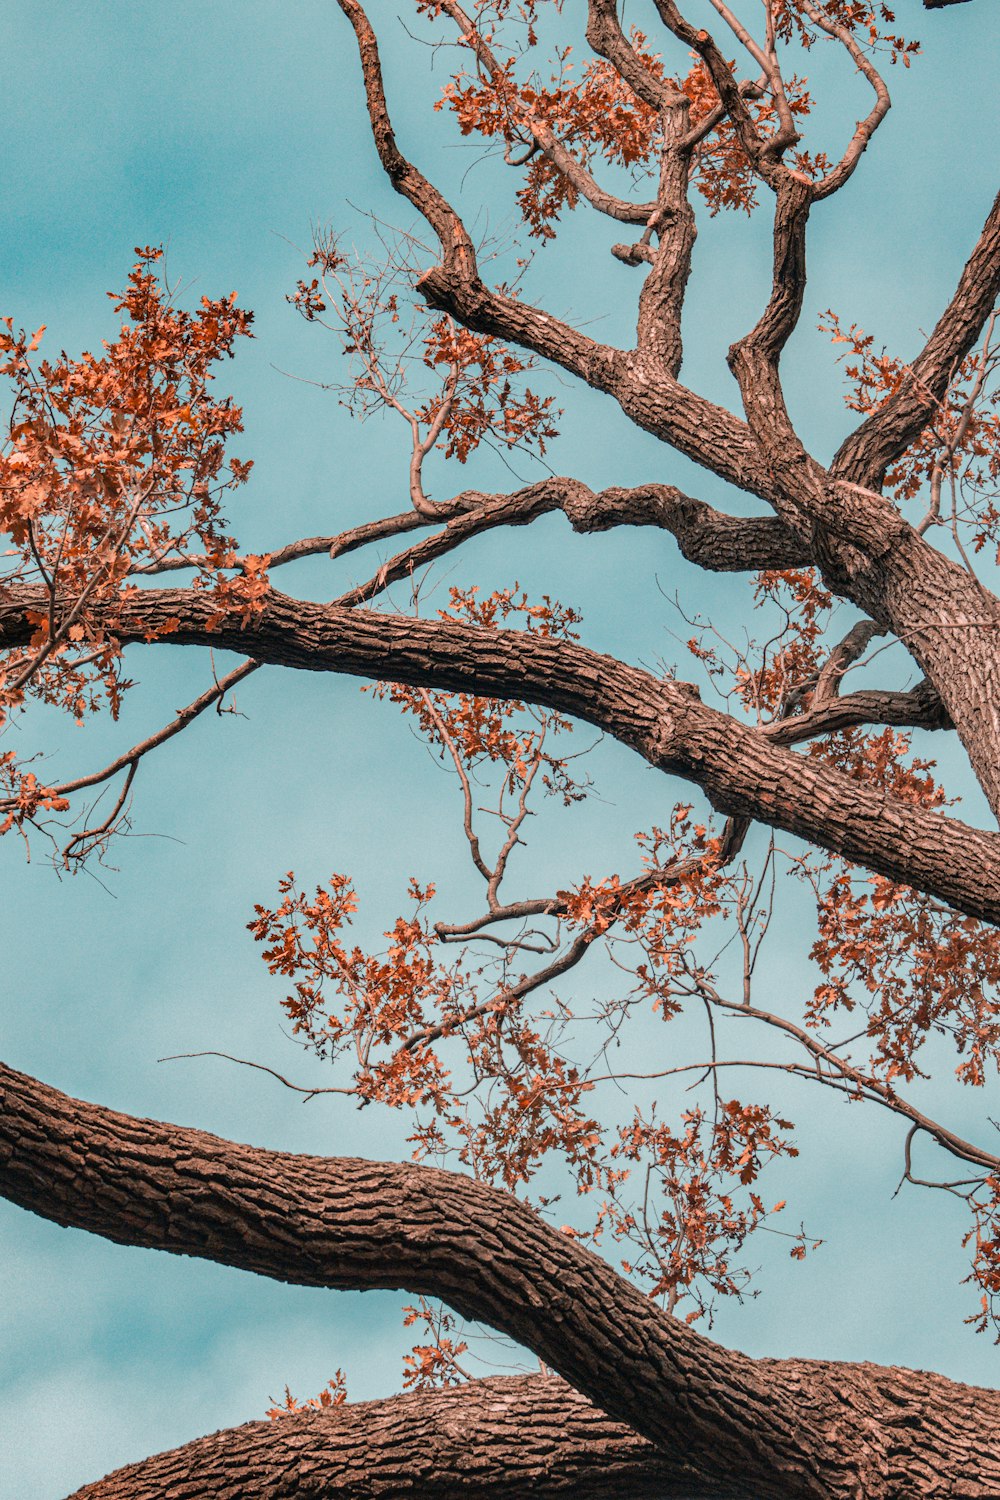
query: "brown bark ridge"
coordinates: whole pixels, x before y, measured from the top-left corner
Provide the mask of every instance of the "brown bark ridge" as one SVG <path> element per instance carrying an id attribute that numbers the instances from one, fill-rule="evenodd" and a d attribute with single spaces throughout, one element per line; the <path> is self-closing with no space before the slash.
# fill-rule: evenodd
<path id="1" fill-rule="evenodd" d="M 564 1495 L 579 1500 L 615 1500 L 623 1494 L 642 1500 L 745 1500 L 745 1486 L 735 1478 L 726 1490 L 717 1481 L 708 1484 L 682 1456 L 665 1455 L 626 1426 L 614 1422 L 556 1377 L 532 1376 L 486 1378 L 454 1389 L 301 1412 L 220 1432 L 123 1468 L 75 1492 L 71 1500 L 225 1500 L 334 1496 L 339 1500 L 389 1500 L 418 1493 L 430 1500 L 522 1500 L 528 1493 L 540 1500 Z"/>
<path id="2" fill-rule="evenodd" d="M 557 709 L 592 724 L 637 751 L 653 766 L 699 785 L 716 808 L 727 815 L 748 816 L 798 836 L 900 882 L 942 898 L 966 914 L 1000 924 L 1000 836 L 887 797 L 819 761 L 778 746 L 764 734 L 704 704 L 685 687 L 577 645 L 514 631 L 493 631 L 296 600 L 272 589 L 261 612 L 248 622 L 235 619 L 209 630 L 214 605 L 195 590 L 159 589 L 141 592 L 117 610 L 112 629 L 125 644 L 154 641 L 170 621 L 162 642 L 230 649 L 260 662 L 313 671 L 325 671 L 530 701 Z M 40 591 L 26 587 L 5 590 L 0 615 L 0 647 L 23 643 L 34 629 L 26 614 L 39 606 Z"/>
<path id="3" fill-rule="evenodd" d="M 792 1360 L 758 1361 L 721 1347 L 665 1314 L 606 1263 L 547 1225 L 518 1200 L 462 1176 L 422 1166 L 285 1154 L 228 1142 L 196 1130 L 137 1119 L 73 1099 L 6 1067 L 0 1067 L 0 1193 L 50 1221 L 90 1230 L 116 1242 L 198 1256 L 286 1281 L 345 1289 L 395 1288 L 443 1299 L 461 1315 L 498 1329 L 528 1347 L 583 1395 L 669 1453 L 681 1454 L 723 1496 L 736 1474 L 758 1500 L 896 1499 L 905 1495 L 982 1499 L 1000 1494 L 1000 1393 L 960 1386 L 938 1376 L 871 1366 Z"/>

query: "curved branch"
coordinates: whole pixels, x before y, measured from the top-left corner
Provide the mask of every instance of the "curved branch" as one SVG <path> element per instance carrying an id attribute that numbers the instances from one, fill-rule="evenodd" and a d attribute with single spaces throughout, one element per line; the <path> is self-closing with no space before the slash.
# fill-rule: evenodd
<path id="1" fill-rule="evenodd" d="M 527 303 L 454 275 L 443 264 L 422 275 L 417 288 L 429 306 L 447 313 L 472 331 L 485 333 L 523 347 L 561 367 L 594 388 L 612 396 L 630 420 L 728 482 L 769 502 L 780 495 L 774 474 L 764 460 L 749 427 L 733 413 L 686 388 L 664 369 L 658 354 L 650 359 L 595 341 L 564 322 Z"/>
<path id="2" fill-rule="evenodd" d="M 527 1205 L 465 1177 L 427 1167 L 285 1154 L 232 1143 L 195 1130 L 141 1120 L 77 1101 L 0 1065 L 0 1191 L 10 1200 L 57 1223 L 83 1228 L 120 1243 L 190 1254 L 294 1283 L 348 1289 L 393 1288 L 444 1298 L 460 1315 L 498 1328 L 531 1349 L 586 1396 L 668 1452 L 682 1453 L 709 1481 L 728 1483 L 735 1472 L 760 1500 L 842 1500 L 862 1494 L 873 1500 L 914 1493 L 911 1465 L 918 1461 L 923 1497 L 994 1495 L 1000 1486 L 1000 1393 L 963 1387 L 923 1373 L 793 1360 L 757 1361 L 723 1349 L 662 1312 L 601 1260 L 543 1222 Z"/>
<path id="3" fill-rule="evenodd" d="M 971 916 L 1000 924 L 1000 836 L 890 798 L 815 760 L 777 746 L 759 731 L 701 703 L 691 689 L 575 644 L 518 631 L 490 631 L 446 621 L 435 622 L 296 600 L 272 590 L 253 619 L 230 616 L 210 629 L 217 606 L 203 591 L 155 589 L 116 604 L 112 632 L 124 643 L 152 643 L 169 621 L 165 643 L 224 648 L 265 663 L 532 702 L 567 713 L 608 733 L 660 770 L 697 784 L 721 813 L 763 821 L 907 885 L 936 896 Z M 42 597 L 36 587 L 18 586 L 5 590 L 0 611 L 0 647 L 24 644 L 34 629 L 28 616 Z"/>
<path id="4" fill-rule="evenodd" d="M 815 559 L 807 540 L 773 516 L 739 517 L 718 510 L 670 485 L 651 483 L 629 488 L 613 487 L 596 492 L 579 479 L 556 475 L 508 494 L 465 490 L 440 505 L 440 514 L 431 519 L 412 510 L 363 524 L 337 535 L 300 539 L 267 554 L 267 570 L 325 552 L 335 559 L 379 541 L 424 528 L 447 518 L 445 529 L 386 562 L 383 585 L 440 556 L 465 539 L 497 526 L 529 524 L 542 515 L 561 509 L 577 533 L 596 533 L 621 525 L 658 527 L 673 534 L 684 557 L 709 571 L 732 572 L 809 566 Z M 133 576 L 208 567 L 209 559 L 203 554 L 161 560 L 157 565 L 134 570 Z M 245 559 L 236 555 L 231 565 L 238 568 Z"/>
<path id="5" fill-rule="evenodd" d="M 758 175 L 774 190 L 784 181 L 796 176 L 780 160 L 781 153 L 798 138 L 787 110 L 782 111 L 787 121 L 772 138 L 765 138 L 759 130 L 748 108 L 745 92 L 741 91 L 724 56 L 710 34 L 694 26 L 683 17 L 674 0 L 654 0 L 655 7 L 665 27 L 701 58 L 710 75 L 726 114 L 730 118 L 742 149 Z M 779 74 L 767 58 L 751 45 L 749 50 L 755 61 L 763 65 L 776 94 L 781 95 Z"/>
<path id="6" fill-rule="evenodd" d="M 665 84 L 654 77 L 643 64 L 623 32 L 618 16 L 615 0 L 588 0 L 588 16 L 585 36 L 593 51 L 608 60 L 638 98 L 654 109 L 659 109 L 663 101 Z"/>
<path id="7" fill-rule="evenodd" d="M 884 81 L 849 28 L 819 11 L 807 0 L 801 0 L 803 10 L 813 23 L 844 46 L 859 72 L 866 78 L 875 95 L 875 101 L 866 117 L 857 123 L 854 133 L 841 159 L 833 169 L 814 185 L 813 193 L 817 201 L 833 194 L 850 178 L 875 132 L 886 116 L 891 106 L 890 96 Z"/>
<path id="8" fill-rule="evenodd" d="M 599 212 L 620 222 L 646 224 L 658 208 L 655 202 L 636 204 L 620 198 L 602 188 L 585 164 L 570 151 L 541 117 L 537 116 L 518 99 L 508 95 L 507 102 L 523 128 L 533 139 L 535 145 L 566 178 L 580 196 Z M 467 45 L 496 84 L 502 84 L 506 74 L 495 54 L 472 20 L 456 0 L 440 0 L 440 8 L 456 23 Z"/>
<path id="9" fill-rule="evenodd" d="M 173 720 L 128 749 L 98 771 L 92 772 L 50 788 L 55 796 L 67 796 L 80 790 L 96 786 L 110 779 L 120 771 L 128 769 L 131 776 L 142 758 L 183 730 L 208 707 L 219 703 L 230 690 L 258 669 L 261 664 L 250 659 L 214 682 L 212 686 L 184 708 L 177 711 Z M 15 804 L 16 798 L 1 798 L 0 810 L 9 811 Z"/>
<path id="10" fill-rule="evenodd" d="M 478 505 L 453 516 L 442 530 L 387 560 L 379 574 L 381 586 L 405 577 L 456 548 L 471 537 L 498 527 L 527 525 L 543 515 L 561 510 L 575 531 L 582 534 L 602 532 L 621 525 L 657 527 L 673 535 L 684 558 L 709 572 L 738 572 L 806 566 L 813 560 L 807 543 L 776 517 L 739 518 L 723 513 L 670 485 L 650 484 L 630 488 L 612 487 L 596 493 L 581 481 L 556 475 L 507 495 L 478 495 Z M 337 603 L 354 604 L 368 599 L 370 591 L 363 586 L 340 597 Z"/>
<path id="11" fill-rule="evenodd" d="M 621 354 L 509 296 L 489 290 L 480 279 L 472 240 L 456 212 L 413 164 L 399 151 L 388 113 L 376 36 L 359 0 L 337 0 L 355 31 L 363 75 L 374 142 L 382 165 L 393 187 L 425 218 L 440 240 L 443 261 L 422 277 L 417 287 L 430 306 L 452 313 L 469 328 L 494 332 L 552 359 L 577 374 L 621 361 Z M 486 328 L 483 318 L 497 327 Z"/>
<path id="12" fill-rule="evenodd" d="M 832 465 L 832 473 L 876 489 L 880 488 L 886 469 L 902 455 L 927 424 L 941 400 L 958 365 L 969 352 L 986 323 L 1000 293 L 1000 193 L 986 218 L 982 233 L 962 273 L 955 294 L 936 325 L 922 352 L 908 369 L 898 390 L 862 423 L 843 443 Z"/>
<path id="13" fill-rule="evenodd" d="M 720 1009 L 740 1017 L 760 1021 L 792 1038 L 813 1058 L 817 1070 L 813 1076 L 826 1083 L 830 1077 L 819 1072 L 822 1065 L 846 1082 L 853 1091 L 852 1097 L 874 1101 L 909 1121 L 914 1128 L 924 1132 L 949 1154 L 986 1172 L 996 1172 L 1000 1167 L 1000 1156 L 986 1151 L 952 1131 L 921 1111 L 886 1082 L 854 1065 L 833 1046 L 825 1045 L 818 1034 L 774 1012 L 736 1000 L 726 1000 L 709 984 L 703 981 L 702 986 L 711 1003 Z"/>
<path id="14" fill-rule="evenodd" d="M 404 1495 L 429 1500 L 521 1500 L 528 1493 L 540 1500 L 570 1496 L 577 1500 L 618 1500 L 623 1491 L 637 1500 L 741 1500 L 746 1492 L 741 1479 L 705 1481 L 680 1450 L 674 1456 L 658 1450 L 627 1427 L 611 1420 L 557 1377 L 531 1376 L 485 1378 L 453 1389 L 297 1412 L 274 1421 L 257 1421 L 214 1434 L 124 1468 L 77 1491 L 69 1500 L 150 1500 L 151 1496 L 186 1495 L 205 1500 L 239 1500 L 251 1494 L 260 1500 L 310 1494 L 357 1500 Z"/>
<path id="15" fill-rule="evenodd" d="M 382 165 L 394 188 L 412 204 L 435 232 L 440 244 L 445 265 L 462 278 L 479 279 L 473 243 L 460 217 L 443 196 L 398 149 L 389 114 L 384 89 L 377 39 L 359 0 L 337 0 L 355 33 L 361 63 L 369 116 L 376 148 Z"/>
<path id="16" fill-rule="evenodd" d="M 814 737 L 858 726 L 879 724 L 897 727 L 918 728 L 931 731 L 953 728 L 946 709 L 935 691 L 926 680 L 910 691 L 864 690 L 842 697 L 833 697 L 809 706 L 803 714 L 777 721 L 762 728 L 761 733 L 776 744 L 793 745 Z"/>

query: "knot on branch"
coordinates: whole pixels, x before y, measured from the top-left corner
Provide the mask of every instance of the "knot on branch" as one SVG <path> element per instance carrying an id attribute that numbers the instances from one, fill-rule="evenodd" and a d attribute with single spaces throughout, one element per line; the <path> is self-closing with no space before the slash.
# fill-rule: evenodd
<path id="1" fill-rule="evenodd" d="M 623 263 L 632 266 L 636 266 L 644 262 L 653 264 L 655 259 L 655 253 L 650 243 L 644 239 L 632 245 L 618 243 L 611 246 L 611 254 Z"/>

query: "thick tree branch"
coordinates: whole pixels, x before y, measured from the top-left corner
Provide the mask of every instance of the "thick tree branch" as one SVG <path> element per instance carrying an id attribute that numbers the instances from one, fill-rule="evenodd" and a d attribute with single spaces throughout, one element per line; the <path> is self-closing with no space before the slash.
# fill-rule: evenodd
<path id="1" fill-rule="evenodd" d="M 284 1154 L 231 1143 L 198 1131 L 133 1118 L 75 1100 L 0 1065 L 0 1193 L 31 1211 L 122 1243 L 193 1255 L 295 1283 L 348 1289 L 395 1288 L 445 1299 L 459 1314 L 499 1329 L 530 1348 L 581 1392 L 669 1453 L 683 1454 L 708 1480 L 726 1485 L 736 1473 L 759 1500 L 896 1499 L 900 1495 L 987 1497 L 1000 1488 L 1000 1393 L 963 1387 L 924 1373 L 791 1360 L 757 1361 L 721 1348 L 662 1312 L 601 1260 L 543 1222 L 524 1204 L 467 1178 L 427 1167 Z M 912 1488 L 916 1462 L 921 1486 Z"/>
<path id="2" fill-rule="evenodd" d="M 614 397 L 632 420 L 728 481 L 765 499 L 816 558 L 829 585 L 881 624 L 890 625 L 942 697 L 991 807 L 1000 818 L 1000 666 L 996 649 L 999 609 L 963 570 L 929 548 L 878 493 L 842 476 L 876 474 L 918 433 L 955 367 L 986 319 L 1000 283 L 1000 199 L 994 208 L 953 301 L 914 367 L 912 379 L 856 434 L 865 462 L 854 463 L 847 444 L 834 479 L 804 451 L 789 423 L 777 376 L 777 358 L 798 313 L 804 281 L 803 235 L 810 189 L 779 163 L 774 141 L 759 144 L 754 164 L 779 192 L 775 226 L 775 277 L 768 309 L 752 335 L 733 351 L 751 427 L 677 383 L 661 348 L 625 353 L 587 338 L 545 313 L 483 286 L 469 257 L 452 253 L 447 247 L 450 221 L 398 153 L 389 125 L 374 38 L 357 0 L 340 0 L 358 35 L 376 144 L 391 180 L 418 208 L 426 197 L 430 222 L 440 218 L 444 260 L 421 279 L 421 291 L 431 305 L 448 311 L 466 326 L 528 347 Z M 703 55 L 734 123 L 745 110 L 729 70 L 706 32 L 694 31 L 671 0 L 655 0 L 664 23 Z"/>
<path id="3" fill-rule="evenodd" d="M 389 116 L 376 37 L 359 0 L 337 0 L 355 32 L 363 75 L 374 142 L 382 165 L 393 187 L 424 217 L 435 232 L 442 248 L 442 262 L 420 280 L 419 289 L 431 305 L 450 311 L 445 302 L 433 300 L 439 285 L 449 288 L 461 301 L 510 326 L 501 336 L 533 349 L 578 374 L 601 365 L 615 364 L 621 353 L 584 336 L 560 321 L 500 293 L 490 291 L 480 279 L 472 240 L 456 212 L 416 167 L 399 151 Z M 458 314 L 469 328 L 480 326 Z"/>
<path id="4" fill-rule="evenodd" d="M 718 811 L 768 823 L 898 881 L 934 895 L 980 919 L 1000 924 L 1000 837 L 935 813 L 898 803 L 818 761 L 775 746 L 765 735 L 702 703 L 688 688 L 577 645 L 516 631 L 487 631 L 457 623 L 428 621 L 296 600 L 272 590 L 261 612 L 251 620 L 227 619 L 215 630 L 208 627 L 216 606 L 203 592 L 157 588 L 116 606 L 113 631 L 125 644 L 153 642 L 170 621 L 164 643 L 226 648 L 264 663 L 380 679 L 496 697 L 514 697 L 557 709 L 596 726 L 642 755 L 654 767 L 698 784 Z M 34 627 L 26 615 L 38 606 L 39 590 L 25 586 L 7 589 L 0 604 L 0 647 L 24 644 Z"/>
<path id="5" fill-rule="evenodd" d="M 640 1500 L 742 1500 L 747 1492 L 741 1479 L 704 1481 L 682 1453 L 668 1455 L 597 1409 L 557 1377 L 534 1376 L 486 1378 L 451 1390 L 400 1395 L 390 1399 L 299 1412 L 274 1421 L 258 1421 L 212 1435 L 126 1467 L 76 1492 L 70 1500 L 160 1500 L 166 1494 L 179 1500 L 274 1500 L 297 1496 L 336 1496 L 338 1500 L 395 1500 L 521 1500 L 529 1493 L 540 1500 L 570 1496 L 577 1500 L 618 1500 L 623 1492 Z"/>
<path id="6" fill-rule="evenodd" d="M 778 109 L 783 122 L 771 138 L 764 135 L 753 120 L 745 98 L 723 54 L 709 33 L 692 25 L 680 12 L 674 0 L 654 0 L 656 9 L 665 27 L 702 59 L 710 75 L 726 114 L 731 120 L 743 150 L 758 175 L 775 191 L 781 183 L 794 176 L 780 161 L 781 153 L 798 139 L 787 107 Z M 755 61 L 762 64 L 777 98 L 783 100 L 783 92 L 777 67 L 752 45 L 749 49 Z"/>

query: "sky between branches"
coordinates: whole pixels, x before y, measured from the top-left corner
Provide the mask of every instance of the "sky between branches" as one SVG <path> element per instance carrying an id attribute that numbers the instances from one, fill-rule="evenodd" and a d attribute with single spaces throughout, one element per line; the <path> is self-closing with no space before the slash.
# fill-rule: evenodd
<path id="1" fill-rule="evenodd" d="M 262 4 L 51 7 L 14 1 L 0 18 L 11 189 L 0 231 L 0 309 L 75 353 L 115 329 L 105 291 L 122 285 L 136 244 L 167 243 L 169 274 L 195 297 L 236 290 L 256 315 L 256 337 L 230 369 L 247 430 L 233 450 L 257 461 L 252 482 L 231 508 L 235 529 L 249 550 L 403 508 L 406 435 L 382 424 L 356 428 L 328 395 L 281 372 L 318 380 L 334 374 L 335 349 L 286 307 L 313 224 L 331 222 L 361 242 L 367 231 L 352 202 L 409 225 L 374 163 L 349 29 L 331 6 Z M 466 875 L 460 839 L 441 839 L 455 795 L 395 712 L 346 680 L 306 679 L 264 672 L 238 696 L 249 721 L 206 719 L 158 756 L 139 780 L 135 838 L 117 846 L 114 872 L 59 883 L 41 857 L 27 869 L 19 846 L 4 843 L 5 1060 L 83 1098 L 283 1149 L 401 1156 L 406 1147 L 363 1115 L 298 1101 L 261 1077 L 211 1061 L 156 1064 L 162 1054 L 214 1046 L 291 1068 L 302 1081 L 324 1082 L 323 1069 L 290 1051 L 278 1032 L 278 993 L 242 927 L 290 865 L 310 884 L 349 868 L 367 905 L 358 931 L 374 939 L 399 908 L 411 870 L 459 894 Z M 48 1500 L 120 1463 L 261 1413 L 285 1382 L 306 1395 L 344 1365 L 353 1398 L 395 1390 L 405 1341 L 394 1295 L 340 1296 L 270 1285 L 233 1271 L 115 1247 L 38 1221 L 2 1204 L 5 1294 L 0 1496 Z M 811 327 L 829 305 L 905 355 L 947 297 L 988 205 L 998 133 L 987 0 L 926 16 L 913 0 L 899 0 L 927 52 L 908 73 L 889 71 L 894 110 L 849 188 L 813 217 L 808 308 L 788 361 L 788 387 L 807 442 L 826 457 L 848 424 L 833 350 Z M 996 1350 L 965 1328 L 958 1209 L 915 1192 L 888 1203 L 900 1170 L 894 1129 L 870 1118 L 830 1151 L 843 1111 L 810 1099 L 814 1147 L 794 1180 L 795 1214 L 829 1239 L 821 1254 L 797 1269 L 776 1253 L 756 1304 L 721 1308 L 714 1335 L 754 1353 L 861 1358 L 927 1367 L 993 1385 Z M 668 632 L 681 626 L 656 588 L 692 587 L 670 540 L 611 535 L 568 542 L 565 525 L 552 519 L 530 533 L 480 542 L 469 556 L 485 588 L 519 581 L 582 608 L 590 644 L 648 664 L 681 655 Z M 736 400 L 721 355 L 759 305 L 767 273 L 766 225 L 703 217 L 688 307 L 688 380 L 719 401 Z M 664 477 L 711 501 L 734 502 L 584 392 L 553 384 L 566 413 L 552 463 L 595 486 Z M 594 769 L 607 798 L 533 854 L 539 890 L 592 869 L 596 851 L 627 851 L 632 833 L 672 799 L 624 750 L 603 746 Z M 399 137 L 444 186 L 457 183 L 479 153 L 459 146 L 429 106 L 446 72 L 420 77 L 429 55 L 409 43 L 392 3 L 374 3 Z M 67 764 L 88 768 L 161 721 L 206 684 L 206 662 L 193 652 L 164 649 L 142 665 L 143 686 L 118 726 L 52 727 Z M 594 303 L 630 309 L 634 286 L 607 254 L 605 230 L 582 207 L 539 266 L 537 299 L 582 320 Z M 744 617 L 747 590 L 700 577 L 684 602 L 727 623 Z M 281 586 L 322 598 L 334 591 L 333 566 L 322 562 L 285 576 Z M 511 218 L 497 172 L 472 168 L 492 224 Z M 818 54 L 811 76 L 829 117 L 836 88 Z M 619 313 L 589 327 L 596 336 L 626 341 L 629 321 Z M 455 485 L 508 483 L 496 465 Z M 640 589 L 661 608 L 633 615 Z M 800 958 L 788 958 L 787 982 L 806 977 Z"/>

